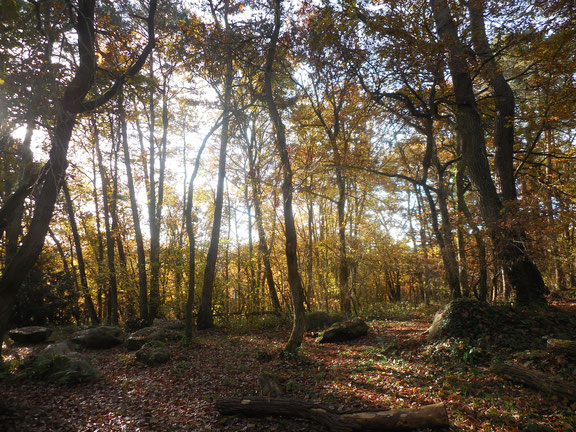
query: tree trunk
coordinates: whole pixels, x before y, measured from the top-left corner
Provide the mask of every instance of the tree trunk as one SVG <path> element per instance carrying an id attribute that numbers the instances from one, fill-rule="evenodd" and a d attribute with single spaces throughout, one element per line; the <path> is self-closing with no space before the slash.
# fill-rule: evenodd
<path id="1" fill-rule="evenodd" d="M 128 141 L 126 115 L 124 103 L 123 93 L 120 93 L 118 104 L 119 113 L 121 125 L 122 143 L 130 201 L 137 251 L 137 260 L 139 287 L 139 317 L 148 322 L 148 301 L 147 284 L 146 261 L 144 245 L 134 183 Z"/>
<path id="2" fill-rule="evenodd" d="M 76 253 L 76 257 L 78 262 L 78 267 L 80 278 L 80 284 L 88 317 L 90 318 L 92 325 L 97 325 L 101 322 L 98 318 L 96 310 L 89 291 L 81 242 L 76 222 L 74 210 L 68 187 L 66 183 L 63 184 L 63 189 L 69 221 L 74 241 Z"/>
<path id="3" fill-rule="evenodd" d="M 294 308 L 293 327 L 289 340 L 284 348 L 284 352 L 291 355 L 296 354 L 302 342 L 305 329 L 304 314 L 304 293 L 301 279 L 298 269 L 297 244 L 297 235 L 293 213 L 292 204 L 293 187 L 292 182 L 293 177 L 287 145 L 284 126 L 275 102 L 272 88 L 273 68 L 281 23 L 281 0 L 274 0 L 274 25 L 266 57 L 264 77 L 264 85 L 266 101 L 276 137 L 275 144 L 280 157 L 283 175 L 282 189 L 285 225 L 285 235 L 286 243 L 285 247 L 288 272 L 288 279 Z"/>
<path id="4" fill-rule="evenodd" d="M 492 89 L 495 101 L 494 144 L 495 153 L 494 164 L 498 187 L 504 203 L 516 200 L 517 195 L 516 191 L 513 160 L 514 154 L 514 134 L 515 100 L 512 89 L 505 78 L 493 52 L 486 34 L 484 19 L 484 0 L 471 0 L 467 3 L 470 16 L 471 32 L 471 38 L 476 55 L 481 60 L 480 73 L 489 84 Z"/>
<path id="5" fill-rule="evenodd" d="M 512 381 L 521 383 L 525 385 L 542 391 L 548 394 L 562 397 L 572 401 L 576 399 L 576 386 L 574 383 L 565 381 L 555 376 L 551 376 L 542 372 L 526 368 L 515 364 L 507 363 L 493 363 L 491 367 L 491 371 Z"/>
<path id="6" fill-rule="evenodd" d="M 259 241 L 259 249 L 262 257 L 264 268 L 264 276 L 268 287 L 273 309 L 278 312 L 281 310 L 280 304 L 272 271 L 270 260 L 270 251 L 268 247 L 262 216 L 261 201 L 261 188 L 258 179 L 259 170 L 256 163 L 256 156 L 252 150 L 253 145 L 249 149 L 249 168 L 253 202 L 258 235 Z"/>
<path id="7" fill-rule="evenodd" d="M 200 329 L 205 329 L 213 327 L 212 301 L 215 278 L 216 264 L 218 252 L 224 195 L 224 186 L 226 170 L 226 159 L 229 134 L 229 129 L 231 106 L 231 98 L 232 86 L 234 74 L 231 49 L 228 45 L 226 55 L 226 66 L 224 88 L 222 127 L 220 141 L 218 176 L 214 213 L 210 243 L 206 259 L 206 263 L 204 274 L 202 295 L 200 307 L 198 312 L 197 327 Z M 227 25 L 225 32 L 227 38 L 231 37 L 230 30 Z"/>
<path id="8" fill-rule="evenodd" d="M 92 123 L 94 138 L 94 145 L 96 150 L 98 161 L 98 166 L 101 178 L 102 188 L 102 197 L 104 214 L 106 245 L 108 294 L 107 297 L 107 319 L 110 325 L 118 325 L 118 297 L 115 261 L 115 244 L 110 223 L 109 187 L 108 176 L 104 167 L 102 153 L 99 144 L 99 134 L 95 119 L 92 117 Z"/>
<path id="9" fill-rule="evenodd" d="M 160 226 L 156 216 L 157 214 L 157 196 L 156 173 L 156 148 L 155 125 L 156 118 L 155 111 L 155 101 L 154 94 L 155 90 L 154 67 L 154 59 L 151 55 L 150 60 L 149 80 L 150 78 L 149 101 L 148 99 L 149 107 L 149 175 L 148 206 L 150 238 L 150 280 L 149 321 L 157 317 L 160 304 L 159 280 L 160 268 Z"/>
<path id="10" fill-rule="evenodd" d="M 508 226 L 503 215 L 503 206 L 491 176 L 486 150 L 486 146 L 481 118 L 477 108 L 471 75 L 466 60 L 466 50 L 459 38 L 456 24 L 452 17 L 451 12 L 445 0 L 429 0 L 434 15 L 437 31 L 448 52 L 448 63 L 454 87 L 456 106 L 455 114 L 458 132 L 462 139 L 463 146 L 462 159 L 479 194 L 481 212 L 493 242 L 497 259 L 502 263 L 509 281 L 515 291 L 517 304 L 521 306 L 540 305 L 548 303 L 544 295 L 547 290 L 540 272 L 526 250 L 524 234 L 521 230 Z"/>
<path id="11" fill-rule="evenodd" d="M 24 212 L 24 205 L 25 195 L 15 193 L 14 196 L 21 196 L 21 197 L 7 221 L 5 243 L 5 262 L 8 263 L 17 251 L 20 237 L 22 233 L 22 219 Z M 24 165 L 19 179 L 17 191 L 29 190 L 28 186 L 32 184 L 33 180 L 33 156 L 30 147 L 34 126 L 33 122 L 28 122 L 24 139 L 20 148 L 21 159 Z"/>
<path id="12" fill-rule="evenodd" d="M 192 337 L 193 321 L 192 317 L 195 289 L 196 262 L 195 257 L 196 248 L 195 247 L 195 237 L 193 216 L 194 206 L 193 208 L 194 194 L 194 182 L 200 166 L 201 156 L 211 135 L 222 125 L 219 118 L 204 138 L 195 159 L 194 168 L 189 181 L 185 210 L 185 225 L 189 243 L 188 270 L 188 283 L 187 298 L 185 314 L 185 323 L 186 321 L 185 332 L 186 338 L 190 341 Z"/>
<path id="13" fill-rule="evenodd" d="M 428 201 L 430 210 L 433 231 L 436 237 L 440 250 L 444 267 L 446 278 L 451 295 L 453 299 L 461 297 L 457 262 L 451 236 L 448 240 L 445 237 L 445 233 L 440 229 L 440 225 L 438 219 L 438 210 L 428 186 L 423 188 Z M 439 192 L 438 201 L 446 197 L 441 197 Z M 439 184 L 442 180 L 440 175 L 440 177 Z"/>
<path id="14" fill-rule="evenodd" d="M 221 415 L 272 416 L 281 416 L 301 418 L 315 421 L 326 427 L 331 431 L 339 432 L 373 430 L 384 431 L 411 431 L 416 429 L 435 428 L 447 428 L 449 424 L 448 416 L 443 403 L 414 408 L 380 411 L 356 412 L 343 414 L 332 411 L 325 407 L 296 399 L 278 398 L 251 398 L 221 399 L 216 401 L 216 406 Z"/>
<path id="15" fill-rule="evenodd" d="M 466 206 L 464 190 L 464 172 L 458 167 L 455 182 L 456 182 L 457 208 L 458 212 L 457 223 L 458 258 L 460 282 L 464 298 L 465 297 L 470 297 L 470 289 L 468 268 L 466 244 L 464 229 L 465 225 L 465 214 L 464 207 Z"/>

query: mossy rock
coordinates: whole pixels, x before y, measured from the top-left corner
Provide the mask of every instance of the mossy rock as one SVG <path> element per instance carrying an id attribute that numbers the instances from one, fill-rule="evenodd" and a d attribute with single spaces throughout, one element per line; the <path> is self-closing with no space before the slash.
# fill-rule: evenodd
<path id="1" fill-rule="evenodd" d="M 306 313 L 305 318 L 306 331 L 316 331 L 322 329 L 328 328 L 336 323 L 341 322 L 346 320 L 346 316 L 341 313 L 332 313 L 324 311 L 316 311 L 312 312 Z"/>
<path id="2" fill-rule="evenodd" d="M 155 327 L 161 327 L 166 329 L 175 330 L 184 330 L 185 328 L 185 322 L 182 320 L 169 320 L 159 319 L 157 318 L 153 320 L 152 326 Z"/>
<path id="3" fill-rule="evenodd" d="M 71 352 L 63 355 L 40 354 L 24 366 L 24 376 L 28 378 L 45 380 L 61 384 L 69 385 L 93 381 L 98 379 L 100 375 L 99 371 L 91 364 L 89 358 L 77 352 Z"/>
<path id="4" fill-rule="evenodd" d="M 153 340 L 164 342 L 173 341 L 180 341 L 182 338 L 182 333 L 178 331 L 162 327 L 146 327 L 133 333 L 126 339 L 125 346 L 129 351 L 134 351 L 139 349 L 147 342 Z"/>
<path id="5" fill-rule="evenodd" d="M 357 319 L 342 322 L 335 324 L 320 334 L 316 341 L 320 343 L 338 342 L 352 340 L 364 336 L 368 333 L 369 327 L 363 320 L 356 318 Z"/>
<path id="6" fill-rule="evenodd" d="M 469 299 L 459 299 L 451 302 L 440 309 L 435 316 L 432 324 L 427 331 L 429 341 L 447 340 L 451 338 L 464 339 L 488 346 L 499 346 L 521 351 L 531 349 L 545 349 L 546 339 L 557 335 L 568 334 L 576 334 L 576 317 L 566 312 L 555 308 L 523 309 L 507 306 L 495 306 Z"/>
<path id="7" fill-rule="evenodd" d="M 144 344 L 136 353 L 136 359 L 140 362 L 147 365 L 152 366 L 158 365 L 166 362 L 170 360 L 171 356 L 170 352 L 163 342 L 157 341 L 149 341 Z"/>

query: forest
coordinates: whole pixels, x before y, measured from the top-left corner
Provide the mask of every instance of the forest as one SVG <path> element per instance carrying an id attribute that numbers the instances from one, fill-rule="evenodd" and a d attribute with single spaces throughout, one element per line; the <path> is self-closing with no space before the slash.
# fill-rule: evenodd
<path id="1" fill-rule="evenodd" d="M 279 431 L 352 430 L 575 431 L 576 422 L 576 10 L 571 0 L 117 0 L 2 0 L 0 12 L 0 429 L 12 431 Z"/>

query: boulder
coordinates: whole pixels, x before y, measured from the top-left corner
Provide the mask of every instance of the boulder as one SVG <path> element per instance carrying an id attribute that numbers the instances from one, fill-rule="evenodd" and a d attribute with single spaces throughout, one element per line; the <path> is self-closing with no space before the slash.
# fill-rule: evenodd
<path id="1" fill-rule="evenodd" d="M 127 320 L 126 321 L 124 325 L 124 326 L 127 332 L 130 333 L 141 329 L 149 326 L 149 321 L 141 318 L 132 318 Z"/>
<path id="2" fill-rule="evenodd" d="M 351 340 L 364 336 L 368 333 L 369 326 L 362 320 L 356 317 L 356 319 L 342 322 L 336 324 L 326 330 L 319 335 L 317 342 L 321 343 L 336 342 Z"/>
<path id="3" fill-rule="evenodd" d="M 122 344 L 125 336 L 123 331 L 119 327 L 105 326 L 87 329 L 79 332 L 74 335 L 71 340 L 72 342 L 85 348 L 94 349 L 107 349 Z"/>
<path id="4" fill-rule="evenodd" d="M 90 359 L 86 356 L 74 351 L 69 342 L 63 342 L 52 344 L 48 346 L 29 361 L 25 363 L 24 370 L 24 375 L 30 378 L 46 380 L 60 384 L 74 384 L 91 381 L 98 379 L 100 375 L 98 370 L 91 364 Z"/>
<path id="5" fill-rule="evenodd" d="M 9 335 L 15 342 L 24 343 L 37 343 L 46 341 L 52 332 L 52 330 L 48 328 L 39 326 L 29 326 L 27 327 L 17 328 L 9 331 Z"/>
<path id="6" fill-rule="evenodd" d="M 185 322 L 182 320 L 167 320 L 159 319 L 155 318 L 152 325 L 154 327 L 160 327 L 172 330 L 184 330 L 185 328 Z"/>
<path id="7" fill-rule="evenodd" d="M 150 366 L 158 365 L 166 362 L 170 360 L 171 356 L 170 352 L 163 342 L 157 341 L 149 341 L 144 344 L 136 353 L 136 359 L 140 362 Z"/>
<path id="8" fill-rule="evenodd" d="M 127 339 L 125 343 L 126 348 L 130 351 L 138 350 L 147 342 L 154 340 L 164 342 L 181 340 L 182 334 L 177 331 L 162 327 L 147 327 L 132 333 Z"/>
<path id="9" fill-rule="evenodd" d="M 576 332 L 576 316 L 572 313 L 552 307 L 527 310 L 509 305 L 492 305 L 469 299 L 459 299 L 452 301 L 440 309 L 435 316 L 432 324 L 426 332 L 429 342 L 433 343 L 437 341 L 453 339 L 460 340 L 465 340 L 477 346 L 500 346 L 520 351 L 525 350 L 546 350 L 546 341 L 550 339 L 570 339 Z"/>
<path id="10" fill-rule="evenodd" d="M 336 323 L 341 322 L 346 320 L 346 316 L 341 313 L 333 313 L 322 311 L 316 311 L 312 312 L 306 313 L 305 317 L 305 321 L 306 331 L 314 331 L 330 327 Z"/>
<path id="11" fill-rule="evenodd" d="M 500 322 L 502 324 L 503 317 L 498 317 L 494 308 L 487 304 L 468 299 L 458 299 L 447 304 L 438 311 L 435 316 L 431 325 L 427 331 L 427 337 L 428 341 L 453 337 L 459 338 L 464 337 L 474 337 L 487 332 Z"/>
<path id="12" fill-rule="evenodd" d="M 39 355 L 48 357 L 50 356 L 63 355 L 67 355 L 75 351 L 71 342 L 69 341 L 62 342 L 51 344 L 47 346 L 41 351 Z"/>

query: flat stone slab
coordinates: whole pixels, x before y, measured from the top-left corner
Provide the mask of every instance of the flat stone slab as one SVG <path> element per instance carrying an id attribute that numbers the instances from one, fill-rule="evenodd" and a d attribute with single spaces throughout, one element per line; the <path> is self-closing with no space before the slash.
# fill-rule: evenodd
<path id="1" fill-rule="evenodd" d="M 48 338 L 52 332 L 52 330 L 48 328 L 39 326 L 27 326 L 29 327 L 24 327 L 13 329 L 9 331 L 9 335 L 15 342 L 24 343 L 36 343 L 45 342 Z"/>
<path id="2" fill-rule="evenodd" d="M 125 343 L 126 348 L 130 351 L 138 350 L 147 342 L 154 340 L 163 342 L 172 341 L 177 341 L 182 339 L 182 333 L 178 331 L 162 327 L 147 327 L 132 333 L 127 339 Z"/>
<path id="3" fill-rule="evenodd" d="M 84 330 L 77 333 L 72 337 L 71 341 L 74 343 L 90 349 L 105 349 L 120 345 L 124 342 L 125 335 L 121 328 L 109 326 L 102 326 Z"/>

